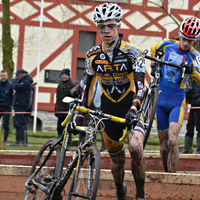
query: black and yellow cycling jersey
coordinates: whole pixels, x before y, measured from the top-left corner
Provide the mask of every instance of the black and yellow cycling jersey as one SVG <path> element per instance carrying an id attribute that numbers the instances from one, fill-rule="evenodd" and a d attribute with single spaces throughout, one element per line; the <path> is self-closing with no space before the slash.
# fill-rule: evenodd
<path id="1" fill-rule="evenodd" d="M 144 92 L 145 63 L 142 50 L 139 47 L 132 44 L 121 39 L 119 39 L 113 51 L 113 58 L 111 62 L 107 54 L 103 43 L 99 44 L 86 53 L 86 69 L 89 76 L 92 76 L 87 84 L 89 86 L 87 95 L 90 95 L 86 98 L 90 99 L 89 97 L 94 89 L 94 88 L 90 86 L 95 84 L 93 83 L 96 82 L 96 78 L 93 76 L 97 76 L 101 87 L 101 91 L 104 96 L 108 99 L 114 103 L 119 102 L 127 97 L 131 92 L 131 97 L 134 101 L 133 105 L 135 105 L 137 109 L 139 109 L 143 98 Z M 88 103 L 92 101 L 89 99 Z"/>
<path id="2" fill-rule="evenodd" d="M 92 101 L 95 89 L 96 77 L 98 78 L 101 89 L 101 109 L 103 112 L 124 118 L 129 109 L 133 106 L 138 110 L 140 109 L 141 103 L 143 99 L 144 93 L 145 62 L 141 48 L 123 40 L 120 38 L 115 46 L 113 50 L 113 56 L 111 62 L 103 43 L 93 47 L 86 55 L 86 66 L 87 74 L 86 89 L 84 95 L 83 106 L 89 107 Z M 104 130 L 106 134 L 111 140 L 116 141 L 122 136 L 123 130 L 123 126 L 119 125 L 114 122 L 107 121 L 105 124 L 106 125 Z M 118 144 L 113 148 L 109 148 L 114 152 L 119 151 L 122 145 Z M 115 126 L 115 128 L 111 127 Z"/>

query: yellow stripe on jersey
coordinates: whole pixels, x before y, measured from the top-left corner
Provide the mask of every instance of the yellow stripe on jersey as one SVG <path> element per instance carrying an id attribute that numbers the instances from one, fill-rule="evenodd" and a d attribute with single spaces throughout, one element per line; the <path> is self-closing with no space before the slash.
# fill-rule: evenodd
<path id="1" fill-rule="evenodd" d="M 96 88 L 96 85 L 97 77 L 98 76 L 94 75 L 91 81 L 90 87 L 88 93 L 88 99 L 87 106 L 90 107 L 92 103 Z"/>
<path id="2" fill-rule="evenodd" d="M 180 109 L 179 120 L 178 118 L 178 123 L 182 126 L 184 118 L 185 110 L 186 103 L 186 99 L 184 98 L 181 105 Z"/>

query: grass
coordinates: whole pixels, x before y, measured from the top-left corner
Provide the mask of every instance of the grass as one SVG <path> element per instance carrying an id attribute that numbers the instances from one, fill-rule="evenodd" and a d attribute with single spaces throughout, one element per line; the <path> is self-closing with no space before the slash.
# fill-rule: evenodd
<path id="1" fill-rule="evenodd" d="M 45 132 L 38 132 L 34 133 L 31 131 L 29 131 L 28 134 L 28 141 L 29 145 L 28 147 L 20 146 L 4 146 L 6 150 L 39 150 L 44 143 L 50 138 L 57 138 L 57 133 Z M 153 139 L 150 138 L 147 143 L 146 147 L 145 148 L 146 152 L 151 152 L 153 151 L 158 152 L 160 149 L 160 145 L 159 140 Z M 8 144 L 11 144 L 15 142 L 15 132 L 14 130 L 12 134 L 9 134 L 8 140 Z M 97 135 L 97 144 L 96 144 L 100 149 L 101 145 L 101 136 L 99 135 Z M 178 141 L 178 145 L 181 146 L 185 145 L 184 144 L 184 141 Z M 125 144 L 125 148 L 128 149 L 128 142 L 126 139 Z M 196 143 L 195 141 L 193 144 L 193 151 L 195 151 Z M 72 135 L 72 138 L 78 138 L 78 135 Z M 73 146 L 72 149 L 75 149 L 76 147 L 77 146 Z M 1 133 L 1 137 L 2 139 L 2 135 Z"/>

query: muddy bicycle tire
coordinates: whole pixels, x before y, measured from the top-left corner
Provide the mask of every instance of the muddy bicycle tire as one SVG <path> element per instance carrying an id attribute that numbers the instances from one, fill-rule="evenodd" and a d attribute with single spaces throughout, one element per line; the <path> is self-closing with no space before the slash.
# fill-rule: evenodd
<path id="1" fill-rule="evenodd" d="M 61 145 L 57 145 L 54 149 L 53 153 L 51 155 L 48 159 L 45 165 L 40 169 L 36 175 L 32 177 L 32 180 L 36 180 L 40 182 L 46 182 L 46 185 L 49 184 L 49 188 L 51 180 L 47 180 L 47 178 L 52 177 L 57 177 L 58 170 L 58 166 L 57 163 L 59 163 L 61 147 Z M 46 143 L 44 143 L 39 152 L 34 160 L 29 176 L 30 176 L 39 168 L 46 157 L 48 153 L 52 147 L 57 141 L 58 140 L 54 138 L 50 138 Z M 35 194 L 25 192 L 25 199 L 29 199 L 42 200 L 46 199 L 46 194 L 39 188 L 35 187 Z M 48 174 L 49 176 L 45 175 Z M 28 194 L 28 198 L 27 196 Z"/>

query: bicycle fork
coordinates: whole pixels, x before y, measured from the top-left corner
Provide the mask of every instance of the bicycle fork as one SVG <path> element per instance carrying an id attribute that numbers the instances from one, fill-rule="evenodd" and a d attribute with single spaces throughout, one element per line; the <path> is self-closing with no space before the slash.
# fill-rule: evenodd
<path id="1" fill-rule="evenodd" d="M 86 199 L 90 199 L 90 195 L 92 182 L 93 174 L 93 170 L 92 170 L 93 168 L 95 157 L 93 154 L 92 157 L 89 161 L 89 170 L 88 170 L 89 172 L 87 185 L 88 189 L 88 194 L 84 195 L 77 193 L 76 190 L 79 176 L 81 176 L 80 171 L 81 168 L 83 163 L 85 154 L 87 152 L 83 151 L 80 151 L 79 153 L 78 162 L 76 170 L 76 174 L 75 175 L 73 191 L 70 194 L 76 197 L 81 197 L 85 199 L 86 197 Z"/>

